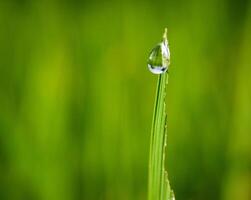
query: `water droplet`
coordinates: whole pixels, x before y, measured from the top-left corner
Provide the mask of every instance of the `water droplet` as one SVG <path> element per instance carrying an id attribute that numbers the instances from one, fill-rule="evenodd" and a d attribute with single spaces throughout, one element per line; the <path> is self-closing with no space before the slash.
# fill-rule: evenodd
<path id="1" fill-rule="evenodd" d="M 175 197 L 173 191 L 171 191 L 171 193 L 170 200 L 175 200 Z"/>
<path id="2" fill-rule="evenodd" d="M 163 36 L 163 41 L 160 43 L 156 45 L 157 46 L 153 48 L 149 56 L 148 61 L 148 67 L 151 72 L 155 74 L 161 74 L 166 72 L 170 63 L 170 53 L 167 38 L 167 29 L 165 29 L 165 32 Z"/>

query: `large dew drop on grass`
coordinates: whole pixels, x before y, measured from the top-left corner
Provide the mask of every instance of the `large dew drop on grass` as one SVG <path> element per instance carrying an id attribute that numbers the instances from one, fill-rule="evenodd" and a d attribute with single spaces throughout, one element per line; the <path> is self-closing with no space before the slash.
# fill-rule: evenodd
<path id="1" fill-rule="evenodd" d="M 160 43 L 155 47 L 153 48 L 149 56 L 148 61 L 148 67 L 151 72 L 155 74 L 160 74 L 165 73 L 168 69 L 168 67 L 170 63 L 170 53 L 168 45 L 166 41 L 164 41 Z"/>
<path id="2" fill-rule="evenodd" d="M 165 31 L 163 35 L 163 41 L 160 43 L 156 45 L 157 46 L 153 48 L 149 56 L 148 61 L 148 67 L 151 72 L 155 74 L 160 74 L 164 73 L 169 70 L 168 69 L 170 62 L 170 54 L 167 37 L 167 28 L 165 28 Z"/>

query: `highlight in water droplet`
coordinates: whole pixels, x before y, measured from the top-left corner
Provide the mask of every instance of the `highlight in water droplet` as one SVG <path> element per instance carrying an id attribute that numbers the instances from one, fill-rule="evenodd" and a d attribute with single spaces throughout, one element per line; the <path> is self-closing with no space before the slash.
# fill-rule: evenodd
<path id="1" fill-rule="evenodd" d="M 166 72 L 170 63 L 170 53 L 167 38 L 167 29 L 165 29 L 165 32 L 163 36 L 163 41 L 160 43 L 156 45 L 157 46 L 153 48 L 149 56 L 148 61 L 148 67 L 151 72 L 155 74 L 161 74 Z"/>

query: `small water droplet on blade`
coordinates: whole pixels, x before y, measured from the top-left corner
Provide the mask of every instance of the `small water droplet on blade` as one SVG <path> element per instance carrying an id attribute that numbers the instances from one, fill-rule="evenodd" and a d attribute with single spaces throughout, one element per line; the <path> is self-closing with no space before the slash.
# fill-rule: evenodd
<path id="1" fill-rule="evenodd" d="M 173 192 L 172 190 L 170 200 L 175 200 L 175 197 Z"/>

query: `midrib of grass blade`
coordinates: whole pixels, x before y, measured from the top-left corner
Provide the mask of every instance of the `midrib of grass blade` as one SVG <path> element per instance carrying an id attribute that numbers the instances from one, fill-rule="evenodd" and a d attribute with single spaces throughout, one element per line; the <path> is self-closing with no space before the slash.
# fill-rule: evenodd
<path id="1" fill-rule="evenodd" d="M 167 132 L 166 133 L 167 128 L 166 125 L 167 119 L 166 110 L 165 112 L 166 106 L 165 101 L 166 91 L 166 87 L 168 76 L 168 72 L 163 74 L 159 75 L 157 85 L 156 95 L 155 102 L 153 118 L 151 136 L 150 147 L 149 170 L 149 184 L 148 189 L 149 193 L 148 200 L 171 200 L 173 197 L 172 191 L 171 191 L 166 171 L 165 170 L 165 151 Z"/>

